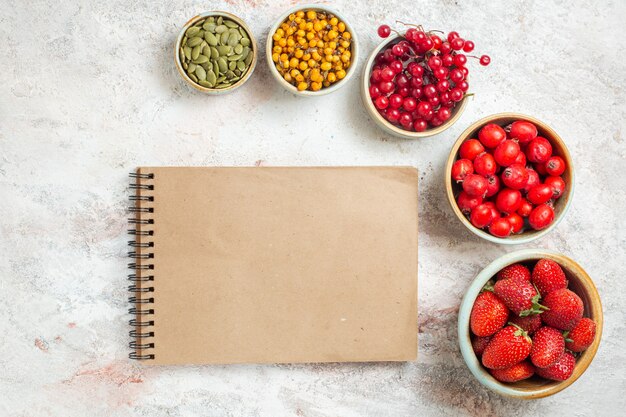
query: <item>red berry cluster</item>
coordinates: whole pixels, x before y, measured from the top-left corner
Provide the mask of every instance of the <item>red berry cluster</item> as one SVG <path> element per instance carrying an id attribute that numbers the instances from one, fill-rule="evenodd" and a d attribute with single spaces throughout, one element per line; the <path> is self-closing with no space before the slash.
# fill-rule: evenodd
<path id="1" fill-rule="evenodd" d="M 473 350 L 482 363 L 497 380 L 504 382 L 515 382 L 529 378 L 535 374 L 546 379 L 561 381 L 568 379 L 572 374 L 575 366 L 576 354 L 585 350 L 593 344 L 596 334 L 596 324 L 591 318 L 583 318 L 584 306 L 582 299 L 568 288 L 568 279 L 559 264 L 549 259 L 541 259 L 534 266 L 532 272 L 525 265 L 519 264 L 509 265 L 497 273 L 495 285 L 490 281 L 476 299 L 470 314 L 470 323 Z"/>
<path id="2" fill-rule="evenodd" d="M 513 233 L 522 233 L 526 224 L 535 230 L 541 230 L 549 226 L 554 220 L 554 202 L 564 194 L 566 184 L 561 176 L 567 167 L 563 158 L 552 154 L 552 145 L 546 138 L 539 136 L 535 125 L 526 121 L 516 121 L 504 129 L 500 126 L 492 123 L 481 128 L 478 134 L 478 139 L 469 139 L 462 143 L 459 150 L 459 158 L 453 165 L 451 174 L 452 179 L 462 184 L 462 190 L 457 197 L 458 208 L 467 215 L 474 226 L 481 229 L 486 228 L 492 235 L 503 238 Z"/>
<path id="3" fill-rule="evenodd" d="M 461 38 L 457 32 L 450 32 L 445 41 L 431 32 L 426 32 L 419 26 L 415 28 L 409 28 L 399 42 L 390 45 L 376 56 L 370 79 L 369 93 L 376 108 L 387 121 L 406 130 L 421 132 L 431 127 L 438 127 L 451 118 L 454 107 L 465 97 L 469 87 L 467 79 L 469 71 L 466 66 L 468 56 L 461 52 L 469 53 L 475 49 L 472 41 Z M 378 35 L 386 39 L 391 32 L 390 26 L 383 25 L 378 28 Z M 479 60 L 484 67 L 490 63 L 490 58 L 484 54 Z"/>

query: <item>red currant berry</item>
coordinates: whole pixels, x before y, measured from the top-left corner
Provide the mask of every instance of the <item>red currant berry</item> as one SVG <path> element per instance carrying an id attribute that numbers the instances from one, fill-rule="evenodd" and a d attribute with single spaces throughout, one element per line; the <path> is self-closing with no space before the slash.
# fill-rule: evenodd
<path id="1" fill-rule="evenodd" d="M 416 132 L 422 132 L 426 130 L 428 126 L 426 121 L 422 119 L 416 119 L 414 122 L 413 127 Z"/>
<path id="2" fill-rule="evenodd" d="M 453 81 L 454 83 L 458 83 L 462 81 L 463 81 L 464 77 L 463 72 L 459 69 L 458 68 L 451 70 L 449 74 L 451 81 Z"/>
<path id="3" fill-rule="evenodd" d="M 482 55 L 480 58 L 480 65 L 484 66 L 488 66 L 489 65 L 491 61 L 489 56 L 487 55 Z"/>
<path id="4" fill-rule="evenodd" d="M 461 101 L 463 98 L 463 93 L 460 89 L 455 87 L 450 92 L 450 97 L 452 101 L 457 102 Z"/>
<path id="5" fill-rule="evenodd" d="M 455 39 L 460 37 L 458 33 L 459 32 L 454 31 L 450 31 L 447 37 L 448 42 L 450 42 Z"/>
<path id="6" fill-rule="evenodd" d="M 470 218 L 470 222 L 476 227 L 480 229 L 488 226 L 492 222 L 493 218 L 493 212 L 491 207 L 487 203 L 483 203 L 475 207 L 471 210 Z"/>
<path id="7" fill-rule="evenodd" d="M 443 124 L 443 121 L 440 119 L 439 119 L 435 114 L 429 122 L 431 126 L 435 127 L 439 126 Z"/>
<path id="8" fill-rule="evenodd" d="M 515 141 L 511 140 L 503 140 L 495 149 L 493 154 L 496 162 L 501 166 L 506 167 L 514 163 L 517 157 L 520 152 L 519 144 Z"/>
<path id="9" fill-rule="evenodd" d="M 410 41 L 413 42 L 414 42 L 416 34 L 417 34 L 418 30 L 415 28 L 410 28 L 406 31 L 405 36 L 405 38 Z"/>
<path id="10" fill-rule="evenodd" d="M 432 112 L 432 107 L 428 102 L 422 101 L 418 103 L 417 108 L 417 112 L 420 116 L 424 117 L 427 116 L 429 112 Z"/>
<path id="11" fill-rule="evenodd" d="M 487 175 L 486 178 L 488 182 L 488 186 L 486 194 L 486 197 L 490 197 L 497 194 L 500 189 L 500 180 L 498 176 L 494 175 Z"/>
<path id="12" fill-rule="evenodd" d="M 475 47 L 475 45 L 473 41 L 467 40 L 464 45 L 463 50 L 464 52 L 468 53 L 473 51 Z"/>
<path id="13" fill-rule="evenodd" d="M 442 80 L 437 82 L 436 87 L 437 91 L 438 91 L 441 93 L 445 92 L 446 90 L 447 92 L 450 87 L 450 84 L 448 80 Z"/>
<path id="14" fill-rule="evenodd" d="M 398 109 L 388 108 L 386 111 L 386 117 L 389 122 L 393 123 L 397 123 L 399 119 L 400 115 L 400 111 Z"/>
<path id="15" fill-rule="evenodd" d="M 538 133 L 536 126 L 532 123 L 525 121 L 515 121 L 510 125 L 509 132 L 509 137 L 512 139 L 517 139 L 521 146 L 526 144 L 536 137 Z"/>
<path id="16" fill-rule="evenodd" d="M 441 48 L 442 42 L 441 38 L 439 36 L 435 35 L 431 35 L 431 38 L 433 42 L 433 48 L 438 50 Z"/>
<path id="17" fill-rule="evenodd" d="M 433 70 L 442 66 L 442 59 L 437 56 L 433 55 L 428 60 L 428 66 Z"/>
<path id="18" fill-rule="evenodd" d="M 399 74 L 403 69 L 403 65 L 401 61 L 399 60 L 392 60 L 389 64 L 389 68 L 393 71 L 394 75 L 397 74 Z"/>
<path id="19" fill-rule="evenodd" d="M 450 118 L 452 114 L 451 110 L 448 108 L 442 107 L 436 112 L 435 117 L 436 117 L 443 122 L 445 122 L 450 119 Z M 433 104 L 432 101 L 435 97 L 434 96 L 431 100 L 431 104 Z M 437 98 L 436 96 L 437 100 L 439 100 L 438 96 Z"/>
<path id="20" fill-rule="evenodd" d="M 423 93 L 426 97 L 430 98 L 435 96 L 437 95 L 437 91 L 436 87 L 432 84 L 430 84 L 423 87 Z"/>
<path id="21" fill-rule="evenodd" d="M 448 92 L 444 92 L 440 94 L 440 100 L 442 104 L 442 105 L 446 105 L 452 103 L 452 101 L 450 97 L 450 93 Z"/>
<path id="22" fill-rule="evenodd" d="M 381 94 L 378 85 L 374 84 L 371 84 L 369 88 L 369 93 L 372 99 L 374 99 L 380 96 Z"/>
<path id="23" fill-rule="evenodd" d="M 406 97 L 410 95 L 410 89 L 407 87 L 402 87 L 398 89 L 398 93 L 403 97 Z"/>
<path id="24" fill-rule="evenodd" d="M 550 187 L 553 193 L 552 198 L 556 199 L 560 198 L 563 194 L 565 190 L 566 184 L 564 180 L 559 176 L 549 176 L 544 180 L 544 184 Z"/>
<path id="25" fill-rule="evenodd" d="M 508 237 L 511 233 L 512 227 L 508 219 L 506 218 L 498 218 L 491 223 L 488 229 L 490 234 L 497 237 L 502 238 Z"/>
<path id="26" fill-rule="evenodd" d="M 381 71 L 380 69 L 377 69 L 373 70 L 370 77 L 370 82 L 373 83 L 371 84 L 380 82 L 382 80 L 381 75 Z"/>
<path id="27" fill-rule="evenodd" d="M 558 176 L 562 175 L 565 170 L 565 161 L 559 156 L 551 156 L 545 164 L 546 171 L 549 175 L 554 176 Z"/>
<path id="28" fill-rule="evenodd" d="M 443 67 L 436 68 L 438 69 L 433 70 L 433 75 L 434 75 L 436 79 L 441 80 L 445 79 L 448 75 L 449 70 L 447 68 Z"/>
<path id="29" fill-rule="evenodd" d="M 396 85 L 401 88 L 402 87 L 407 87 L 409 84 L 409 79 L 405 74 L 401 73 L 397 75 L 395 79 Z"/>
<path id="30" fill-rule="evenodd" d="M 495 159 L 490 153 L 484 152 L 476 157 L 473 161 L 474 167 L 475 172 L 480 175 L 485 176 L 496 174 L 497 166 Z"/>
<path id="31" fill-rule="evenodd" d="M 428 101 L 431 105 L 434 108 L 438 107 L 440 103 L 440 99 L 438 95 L 436 95 L 434 96 L 429 98 Z"/>
<path id="32" fill-rule="evenodd" d="M 392 92 L 395 88 L 395 84 L 391 81 L 381 81 L 379 84 L 379 89 L 382 94 L 387 94 Z"/>
<path id="33" fill-rule="evenodd" d="M 421 97 L 422 95 L 422 88 L 418 87 L 414 87 L 416 88 L 412 88 L 410 94 L 411 96 L 417 99 Z"/>
<path id="34" fill-rule="evenodd" d="M 507 214 L 515 212 L 521 204 L 522 198 L 520 191 L 508 188 L 504 188 L 497 194 L 496 199 L 496 206 L 499 211 Z"/>
<path id="35" fill-rule="evenodd" d="M 380 77 L 382 81 L 392 81 L 395 76 L 395 72 L 389 67 L 384 67 L 380 72 Z"/>
<path id="36" fill-rule="evenodd" d="M 487 180 L 483 176 L 475 174 L 468 174 L 463 181 L 463 190 L 471 196 L 484 196 L 486 193 L 488 185 Z"/>
<path id="37" fill-rule="evenodd" d="M 389 97 L 389 107 L 395 109 L 396 109 L 400 108 L 403 102 L 403 101 L 402 97 L 398 94 L 397 93 L 390 96 Z"/>
<path id="38" fill-rule="evenodd" d="M 549 226 L 553 222 L 554 218 L 554 210 L 549 205 L 545 204 L 541 204 L 533 209 L 528 218 L 529 225 L 536 230 L 541 230 Z"/>
<path id="39" fill-rule="evenodd" d="M 434 44 L 434 43 L 430 37 L 426 37 L 420 44 L 420 49 L 424 52 L 430 51 L 433 48 Z"/>
<path id="40" fill-rule="evenodd" d="M 421 87 L 423 84 L 423 80 L 422 76 L 418 76 L 413 76 L 410 81 L 410 84 L 412 88 Z"/>
<path id="41" fill-rule="evenodd" d="M 467 60 L 467 57 L 463 54 L 456 54 L 454 57 L 454 65 L 458 67 L 462 67 L 466 64 Z"/>
<path id="42" fill-rule="evenodd" d="M 416 62 L 411 62 L 407 65 L 407 69 L 412 76 L 422 76 L 424 72 L 424 71 L 423 67 Z"/>
<path id="43" fill-rule="evenodd" d="M 522 217 L 528 217 L 532 211 L 534 207 L 532 203 L 530 203 L 527 199 L 523 198 L 522 197 L 522 201 L 516 213 Z"/>
<path id="44" fill-rule="evenodd" d="M 479 196 L 471 196 L 462 190 L 457 198 L 457 204 L 459 208 L 464 214 L 468 214 L 476 207 L 482 203 L 483 199 Z"/>
<path id="45" fill-rule="evenodd" d="M 550 142 L 546 139 L 542 137 L 536 137 L 535 139 L 531 140 L 526 148 L 525 152 L 528 160 L 535 163 L 544 163 L 551 157 L 552 153 L 552 147 Z"/>
<path id="46" fill-rule="evenodd" d="M 461 145 L 459 149 L 459 154 L 461 158 L 468 159 L 472 161 L 480 154 L 484 152 L 484 148 L 482 144 L 476 139 L 471 139 L 464 141 Z"/>
<path id="47" fill-rule="evenodd" d="M 386 38 L 390 35 L 391 31 L 391 29 L 388 25 L 384 24 L 378 27 L 378 35 L 382 38 Z"/>
<path id="48" fill-rule="evenodd" d="M 505 217 L 509 222 L 511 226 L 511 232 L 515 234 L 519 233 L 522 231 L 524 224 L 524 220 L 519 214 L 515 213 L 511 213 Z"/>
<path id="49" fill-rule="evenodd" d="M 380 96 L 375 99 L 374 103 L 377 108 L 377 109 L 381 110 L 386 109 L 389 105 L 389 99 L 385 96 Z"/>
<path id="50" fill-rule="evenodd" d="M 454 57 L 453 56 L 449 54 L 446 54 L 442 56 L 442 63 L 445 67 L 449 67 L 453 65 L 454 61 Z"/>
<path id="51" fill-rule="evenodd" d="M 406 129 L 409 130 L 411 129 L 413 122 L 413 120 L 409 113 L 404 112 L 400 114 L 399 121 L 400 125 Z"/>
<path id="52" fill-rule="evenodd" d="M 457 89 L 458 88 L 463 92 L 467 92 L 469 88 L 469 85 L 467 81 L 463 80 L 456 84 Z"/>
<path id="53" fill-rule="evenodd" d="M 506 132 L 498 125 L 491 123 L 484 126 L 479 132 L 479 139 L 484 146 L 488 148 L 494 148 L 498 146 L 502 141 L 506 139 Z"/>
<path id="54" fill-rule="evenodd" d="M 450 42 L 451 46 L 453 50 L 458 51 L 462 49 L 464 45 L 465 41 L 461 38 L 456 38 L 451 41 Z"/>
<path id="55" fill-rule="evenodd" d="M 449 42 L 443 42 L 440 48 L 439 49 L 442 55 L 443 54 L 445 57 L 445 54 L 449 54 L 450 53 L 452 49 Z"/>
<path id="56" fill-rule="evenodd" d="M 407 97 L 403 99 L 402 105 L 403 109 L 409 112 L 411 112 L 415 110 L 417 106 L 417 101 L 415 98 L 411 97 Z"/>

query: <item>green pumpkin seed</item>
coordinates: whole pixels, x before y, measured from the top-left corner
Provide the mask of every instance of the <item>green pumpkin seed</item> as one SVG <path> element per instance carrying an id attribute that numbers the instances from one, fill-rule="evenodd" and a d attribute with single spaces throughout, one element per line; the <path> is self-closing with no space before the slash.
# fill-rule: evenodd
<path id="1" fill-rule="evenodd" d="M 228 45 L 232 47 L 238 46 L 239 45 L 240 37 L 237 33 L 236 35 L 231 34 L 228 41 Z"/>
<path id="2" fill-rule="evenodd" d="M 221 25 L 216 26 L 215 31 L 217 34 L 221 34 L 227 31 L 228 29 L 228 27 L 220 24 Z"/>
<path id="3" fill-rule="evenodd" d="M 189 76 L 193 81 L 197 83 L 198 82 L 198 78 L 193 74 L 189 74 Z"/>
<path id="4" fill-rule="evenodd" d="M 218 40 L 216 36 L 213 33 L 209 32 L 205 32 L 205 38 L 209 45 L 214 46 L 215 46 L 218 44 Z"/>
<path id="5" fill-rule="evenodd" d="M 222 25 L 223 21 L 223 17 L 222 16 L 218 16 L 217 21 L 216 20 L 217 25 Z"/>
<path id="6" fill-rule="evenodd" d="M 230 61 L 228 64 L 229 71 L 230 70 L 232 71 L 237 68 L 236 66 L 236 62 L 234 61 Z"/>
<path id="7" fill-rule="evenodd" d="M 213 86 L 214 85 L 205 80 L 199 80 L 198 83 L 199 84 L 204 87 L 208 88 L 212 88 Z"/>
<path id="8" fill-rule="evenodd" d="M 234 72 L 236 76 L 239 76 L 243 73 L 238 69 L 236 69 Z"/>
<path id="9" fill-rule="evenodd" d="M 205 55 L 210 56 L 211 54 L 211 49 L 209 45 L 208 44 L 204 46 L 202 50 L 202 54 Z"/>
<path id="10" fill-rule="evenodd" d="M 216 59 L 219 57 L 219 53 L 216 47 L 210 47 L 211 53 L 210 55 L 212 59 Z"/>
<path id="11" fill-rule="evenodd" d="M 182 40 L 181 43 L 181 45 L 184 45 L 182 46 L 186 45 L 188 39 L 189 38 L 185 35 Z"/>
<path id="12" fill-rule="evenodd" d="M 243 51 L 243 46 L 240 44 L 238 44 L 234 46 L 234 50 L 235 54 L 241 54 Z"/>
<path id="13" fill-rule="evenodd" d="M 188 60 L 191 60 L 191 56 L 192 48 L 188 46 L 184 46 L 183 49 L 185 58 Z"/>
<path id="14" fill-rule="evenodd" d="M 191 61 L 196 64 L 201 64 L 206 62 L 210 59 L 207 56 L 203 55 L 199 55 L 196 60 Z"/>
<path id="15" fill-rule="evenodd" d="M 210 61 L 206 61 L 208 62 L 202 64 L 202 65 L 206 71 L 211 71 L 213 67 L 212 63 Z"/>
<path id="16" fill-rule="evenodd" d="M 206 81 L 213 85 L 216 83 L 217 77 L 213 71 L 208 71 L 206 75 Z"/>
<path id="17" fill-rule="evenodd" d="M 229 20 L 225 20 L 224 19 L 223 24 L 230 28 L 236 28 L 240 25 L 238 25 L 234 22 Z"/>
<path id="18" fill-rule="evenodd" d="M 217 84 L 221 83 L 226 80 L 226 77 L 225 76 L 221 76 L 217 78 L 216 83 L 219 83 Z"/>
<path id="19" fill-rule="evenodd" d="M 240 40 L 240 44 L 244 46 L 249 46 L 250 44 L 250 40 L 247 38 L 243 38 Z"/>
<path id="20" fill-rule="evenodd" d="M 206 73 L 205 69 L 201 66 L 198 66 L 195 71 L 195 75 L 197 76 L 199 80 L 206 80 Z"/>
<path id="21" fill-rule="evenodd" d="M 241 27 L 239 27 L 238 30 L 240 33 L 242 37 L 243 38 L 248 39 L 249 37 L 245 30 Z"/>
<path id="22" fill-rule="evenodd" d="M 211 16 L 207 18 L 207 21 L 211 22 L 215 22 L 215 17 L 213 16 Z"/>
<path id="23" fill-rule="evenodd" d="M 202 50 L 202 49 L 201 45 L 198 45 L 193 48 L 191 55 L 192 60 L 196 60 L 200 54 Z"/>
<path id="24" fill-rule="evenodd" d="M 232 84 L 229 82 L 224 82 L 215 86 L 215 88 L 220 89 L 222 89 L 230 86 Z"/>
<path id="25" fill-rule="evenodd" d="M 202 38 L 197 37 L 193 37 L 188 40 L 187 45 L 188 46 L 192 48 L 201 44 L 202 42 Z"/>
<path id="26" fill-rule="evenodd" d="M 200 28 L 196 27 L 197 26 L 192 26 L 185 32 L 188 37 L 191 38 L 195 37 L 200 32 Z"/>
<path id="27" fill-rule="evenodd" d="M 237 55 L 232 55 L 227 57 L 228 61 L 237 61 L 243 58 L 241 54 L 235 54 Z"/>
<path id="28" fill-rule="evenodd" d="M 219 54 L 219 56 L 225 56 L 229 55 L 232 51 L 232 49 L 230 46 L 226 45 L 221 45 L 216 47 Z"/>
<path id="29" fill-rule="evenodd" d="M 183 69 L 187 70 L 188 68 L 188 64 L 185 62 L 183 62 L 182 65 Z"/>
<path id="30" fill-rule="evenodd" d="M 213 27 L 214 29 L 215 25 L 215 24 L 207 19 L 203 24 L 202 27 L 205 31 L 210 31 L 210 28 Z"/>
<path id="31" fill-rule="evenodd" d="M 214 59 L 211 61 L 212 63 L 214 73 L 215 71 L 216 77 L 219 73 L 219 69 L 218 60 L 216 59 Z"/>
<path id="32" fill-rule="evenodd" d="M 188 72 L 190 73 L 194 73 L 197 66 L 197 65 L 193 63 L 189 63 L 188 66 Z"/>
<path id="33" fill-rule="evenodd" d="M 244 71 L 246 67 L 245 63 L 242 61 L 238 61 L 236 65 L 237 65 L 237 69 L 240 71 Z"/>
<path id="34" fill-rule="evenodd" d="M 223 32 L 221 35 L 220 40 L 220 44 L 225 45 L 227 45 L 230 34 L 229 32 Z"/>
<path id="35" fill-rule="evenodd" d="M 247 58 L 250 51 L 250 48 L 248 47 L 244 47 L 241 54 L 243 59 L 245 60 Z"/>
<path id="36" fill-rule="evenodd" d="M 226 72 L 228 67 L 226 58 L 222 57 L 218 58 L 219 71 L 222 73 Z"/>
<path id="37" fill-rule="evenodd" d="M 233 83 L 241 79 L 241 77 L 240 76 L 236 76 L 232 78 L 229 80 L 232 84 Z"/>
<path id="38" fill-rule="evenodd" d="M 179 57 L 181 62 L 184 62 L 185 58 L 183 47 L 180 47 L 179 52 Z"/>
<path id="39" fill-rule="evenodd" d="M 194 26 L 198 26 L 198 27 L 202 26 L 205 21 L 205 19 L 202 19 L 198 21 L 194 24 Z"/>
<path id="40" fill-rule="evenodd" d="M 226 72 L 225 76 L 229 79 L 233 78 L 235 75 L 235 73 L 231 70 L 230 70 Z"/>
<path id="41" fill-rule="evenodd" d="M 251 53 L 250 52 L 244 60 L 244 64 L 245 62 L 246 66 L 249 66 L 252 61 L 254 54 Z"/>

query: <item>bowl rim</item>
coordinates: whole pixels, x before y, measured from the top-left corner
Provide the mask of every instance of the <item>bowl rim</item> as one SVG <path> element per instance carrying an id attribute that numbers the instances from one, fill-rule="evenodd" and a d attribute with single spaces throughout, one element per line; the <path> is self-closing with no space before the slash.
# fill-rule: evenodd
<path id="1" fill-rule="evenodd" d="M 332 7 L 325 4 L 308 3 L 306 4 L 300 4 L 290 8 L 280 15 L 273 25 L 269 29 L 266 41 L 266 60 L 273 78 L 284 88 L 288 91 L 296 95 L 304 97 L 312 97 L 325 95 L 333 92 L 344 86 L 353 76 L 356 71 L 359 56 L 358 37 L 356 32 L 345 16 Z M 342 79 L 328 87 L 324 87 L 317 91 L 306 90 L 300 91 L 294 86 L 286 81 L 278 72 L 272 59 L 273 35 L 281 24 L 287 19 L 289 15 L 301 10 L 311 10 L 309 9 L 324 11 L 333 14 L 346 25 L 346 29 L 351 33 L 351 64 L 346 72 L 346 76 Z"/>
<path id="2" fill-rule="evenodd" d="M 393 34 L 387 38 L 383 39 L 378 45 L 370 54 L 363 68 L 361 80 L 361 94 L 363 103 L 370 116 L 380 128 L 398 137 L 409 139 L 423 138 L 433 136 L 443 132 L 457 122 L 467 106 L 469 97 L 465 96 L 455 107 L 454 112 L 450 119 L 441 125 L 437 127 L 421 132 L 408 131 L 391 124 L 381 116 L 373 104 L 369 92 L 369 80 L 375 58 L 380 51 L 389 44 L 401 37 L 399 34 Z"/>
<path id="3" fill-rule="evenodd" d="M 570 152 L 565 142 L 558 133 L 544 122 L 534 117 L 521 113 L 507 112 L 503 112 L 486 116 L 473 123 L 464 130 L 459 136 L 451 148 L 444 171 L 446 192 L 448 201 L 456 216 L 469 231 L 478 236 L 490 242 L 507 245 L 516 245 L 528 243 L 541 238 L 553 230 L 563 219 L 567 213 L 571 205 L 573 198 L 575 186 L 575 172 Z M 529 121 L 539 126 L 541 130 L 545 131 L 559 142 L 563 149 L 563 156 L 568 164 L 567 169 L 571 178 L 565 194 L 560 198 L 565 200 L 563 208 L 559 214 L 547 228 L 530 234 L 513 235 L 506 238 L 502 238 L 496 237 L 472 225 L 459 208 L 456 202 L 454 195 L 451 178 L 449 174 L 456 159 L 456 156 L 461 145 L 469 135 L 473 131 L 481 126 L 500 118 L 513 118 L 519 120 Z M 555 139 L 548 139 L 552 141 Z"/>
<path id="4" fill-rule="evenodd" d="M 544 249 L 524 249 L 505 254 L 497 258 L 490 263 L 477 274 L 466 291 L 460 304 L 457 329 L 460 350 L 465 363 L 475 378 L 484 386 L 499 394 L 511 397 L 526 399 L 536 399 L 556 394 L 574 383 L 587 369 L 595 356 L 601 340 L 603 327 L 603 314 L 601 300 L 594 282 L 583 268 L 571 258 L 555 251 Z M 473 351 L 469 325 L 470 315 L 474 301 L 487 281 L 497 274 L 502 268 L 517 262 L 523 262 L 543 258 L 551 259 L 570 270 L 575 270 L 574 274 L 578 280 L 584 281 L 594 302 L 586 307 L 593 313 L 596 324 L 596 336 L 593 343 L 585 352 L 585 360 L 579 359 L 576 364 L 574 374 L 567 380 L 532 391 L 519 390 L 514 387 L 498 381 L 485 370 Z"/>
<path id="5" fill-rule="evenodd" d="M 258 48 L 256 40 L 251 30 L 243 19 L 229 12 L 218 10 L 214 10 L 201 13 L 191 18 L 184 24 L 177 37 L 174 48 L 174 55 L 177 70 L 183 79 L 191 86 L 197 90 L 210 95 L 219 95 L 229 93 L 240 87 L 249 80 L 256 66 L 258 58 Z M 221 89 L 209 88 L 200 85 L 194 82 L 188 75 L 182 66 L 179 54 L 180 45 L 187 29 L 197 22 L 197 21 L 210 16 L 219 16 L 226 17 L 240 25 L 246 32 L 251 42 L 251 51 L 253 54 L 253 58 L 247 73 L 239 80 L 234 84 L 226 88 Z"/>

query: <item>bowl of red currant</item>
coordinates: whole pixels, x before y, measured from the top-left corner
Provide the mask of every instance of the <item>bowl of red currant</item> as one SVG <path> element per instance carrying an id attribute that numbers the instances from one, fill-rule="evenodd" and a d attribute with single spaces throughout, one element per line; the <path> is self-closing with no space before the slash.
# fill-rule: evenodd
<path id="1" fill-rule="evenodd" d="M 401 137 L 411 139 L 435 135 L 442 132 L 456 122 L 465 108 L 469 95 L 469 61 L 475 59 L 483 66 L 489 65 L 491 59 L 486 55 L 479 57 L 469 54 L 473 52 L 475 47 L 474 42 L 464 39 L 456 32 L 451 32 L 443 38 L 438 35 L 439 31 L 427 31 L 419 25 L 405 25 L 409 28 L 403 33 L 394 31 L 387 25 L 383 25 L 378 28 L 378 35 L 385 39 L 370 55 L 364 67 L 361 88 L 363 102 L 373 120 L 386 132 Z"/>
<path id="2" fill-rule="evenodd" d="M 565 215 L 571 203 L 574 186 L 574 176 L 571 156 L 563 140 L 551 127 L 536 118 L 516 113 L 502 113 L 486 117 L 469 126 L 460 136 L 452 148 L 446 165 L 445 182 L 449 202 L 458 219 L 473 233 L 492 242 L 506 244 L 522 244 L 538 239 L 554 229 Z"/>

